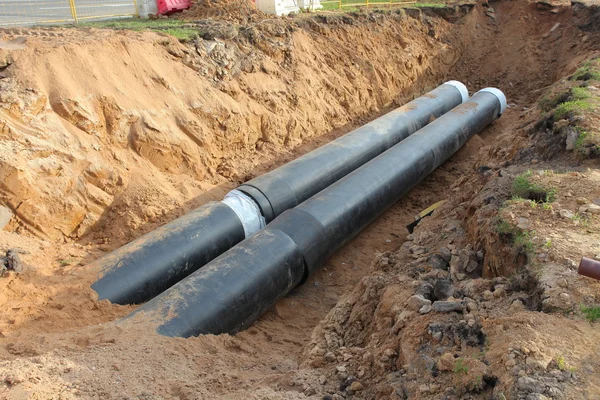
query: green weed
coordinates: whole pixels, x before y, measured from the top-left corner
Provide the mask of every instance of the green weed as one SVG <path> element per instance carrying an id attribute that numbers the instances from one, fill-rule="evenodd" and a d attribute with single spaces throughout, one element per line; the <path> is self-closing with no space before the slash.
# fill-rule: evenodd
<path id="1" fill-rule="evenodd" d="M 546 189 L 536 184 L 532 183 L 530 179 L 532 173 L 531 171 L 527 171 L 517 176 L 513 182 L 513 196 L 519 198 L 530 200 L 534 202 L 543 203 L 554 202 L 556 195 L 556 189 Z"/>
<path id="2" fill-rule="evenodd" d="M 455 374 L 459 374 L 463 373 L 466 374 L 468 373 L 468 367 L 464 364 L 464 360 L 462 358 L 458 358 L 460 359 L 456 360 L 454 366 L 453 371 Z"/>
<path id="3" fill-rule="evenodd" d="M 581 310 L 584 315 L 588 321 L 593 322 L 600 320 L 600 307 L 593 307 L 581 306 Z"/>

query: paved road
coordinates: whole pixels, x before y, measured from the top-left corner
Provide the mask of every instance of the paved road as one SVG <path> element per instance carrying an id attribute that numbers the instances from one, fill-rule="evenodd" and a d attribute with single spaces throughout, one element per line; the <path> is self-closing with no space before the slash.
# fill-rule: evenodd
<path id="1" fill-rule="evenodd" d="M 69 0 L 0 0 L 0 26 L 9 25 L 29 24 L 38 22 L 67 21 L 72 21 L 71 10 Z M 118 15 L 135 14 L 134 0 L 75 0 L 78 18 L 81 18 L 120 14 Z"/>

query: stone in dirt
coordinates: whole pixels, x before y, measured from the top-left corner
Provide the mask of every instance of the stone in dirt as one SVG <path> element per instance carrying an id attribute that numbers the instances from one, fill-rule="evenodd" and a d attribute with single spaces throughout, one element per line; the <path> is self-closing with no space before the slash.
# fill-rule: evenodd
<path id="1" fill-rule="evenodd" d="M 561 209 L 559 212 L 560 216 L 563 218 L 567 219 L 571 219 L 574 217 L 574 213 L 570 211 L 565 209 Z"/>
<path id="2" fill-rule="evenodd" d="M 9 223 L 12 218 L 13 215 L 11 211 L 7 208 L 3 206 L 0 206 L 0 230 L 4 228 Z"/>
<path id="3" fill-rule="evenodd" d="M 455 361 L 455 357 L 450 353 L 444 353 L 440 359 L 437 364 L 438 370 L 443 371 L 451 371 L 454 367 Z"/>
<path id="4" fill-rule="evenodd" d="M 462 302 L 441 301 L 437 301 L 432 304 L 432 311 L 443 313 L 454 312 L 462 312 L 466 305 Z"/>
<path id="5" fill-rule="evenodd" d="M 427 262 L 433 269 L 448 270 L 449 268 L 449 264 L 443 256 L 438 254 L 433 254 L 428 257 Z"/>
<path id="6" fill-rule="evenodd" d="M 431 305 L 431 301 L 427 299 L 426 299 L 421 295 L 416 294 L 410 297 L 407 303 L 407 308 L 411 310 L 416 311 L 420 310 L 423 306 L 430 305 Z"/>
<path id="7" fill-rule="evenodd" d="M 433 285 L 428 282 L 423 282 L 417 289 L 415 292 L 416 295 L 420 295 L 426 299 L 431 300 L 433 299 L 434 289 Z"/>
<path id="8" fill-rule="evenodd" d="M 18 250 L 14 249 L 10 249 L 6 252 L 6 256 L 0 259 L 0 274 L 2 274 L 6 271 L 13 271 L 17 273 L 22 273 L 23 269 L 22 263 L 18 254 Z"/>
<path id="9" fill-rule="evenodd" d="M 587 205 L 587 212 L 596 215 L 600 214 L 600 206 L 597 205 L 592 203 L 592 204 Z"/>
<path id="10" fill-rule="evenodd" d="M 541 384 L 535 380 L 529 377 L 523 376 L 518 379 L 517 384 L 518 389 L 527 392 L 539 392 L 543 390 L 543 388 Z"/>
<path id="11" fill-rule="evenodd" d="M 445 300 L 448 298 L 453 296 L 455 291 L 453 284 L 450 280 L 442 279 L 438 279 L 435 283 L 433 290 L 433 293 L 436 299 L 441 300 Z"/>

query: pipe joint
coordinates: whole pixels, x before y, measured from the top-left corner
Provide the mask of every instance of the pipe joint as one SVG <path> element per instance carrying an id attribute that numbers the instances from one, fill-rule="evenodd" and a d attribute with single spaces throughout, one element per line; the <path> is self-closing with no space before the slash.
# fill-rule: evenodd
<path id="1" fill-rule="evenodd" d="M 233 190 L 226 195 L 222 202 L 231 208 L 237 215 L 243 226 L 246 239 L 266 226 L 266 224 L 259 207 L 250 197 L 238 190 Z"/>

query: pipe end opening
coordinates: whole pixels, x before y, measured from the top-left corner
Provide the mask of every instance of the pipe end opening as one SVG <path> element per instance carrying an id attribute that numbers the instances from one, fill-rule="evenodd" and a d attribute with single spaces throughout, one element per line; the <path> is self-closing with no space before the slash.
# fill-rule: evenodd
<path id="1" fill-rule="evenodd" d="M 444 83 L 455 87 L 460 93 L 462 98 L 462 103 L 464 103 L 469 99 L 469 95 L 467 87 L 462 82 L 454 80 L 449 81 Z"/>

